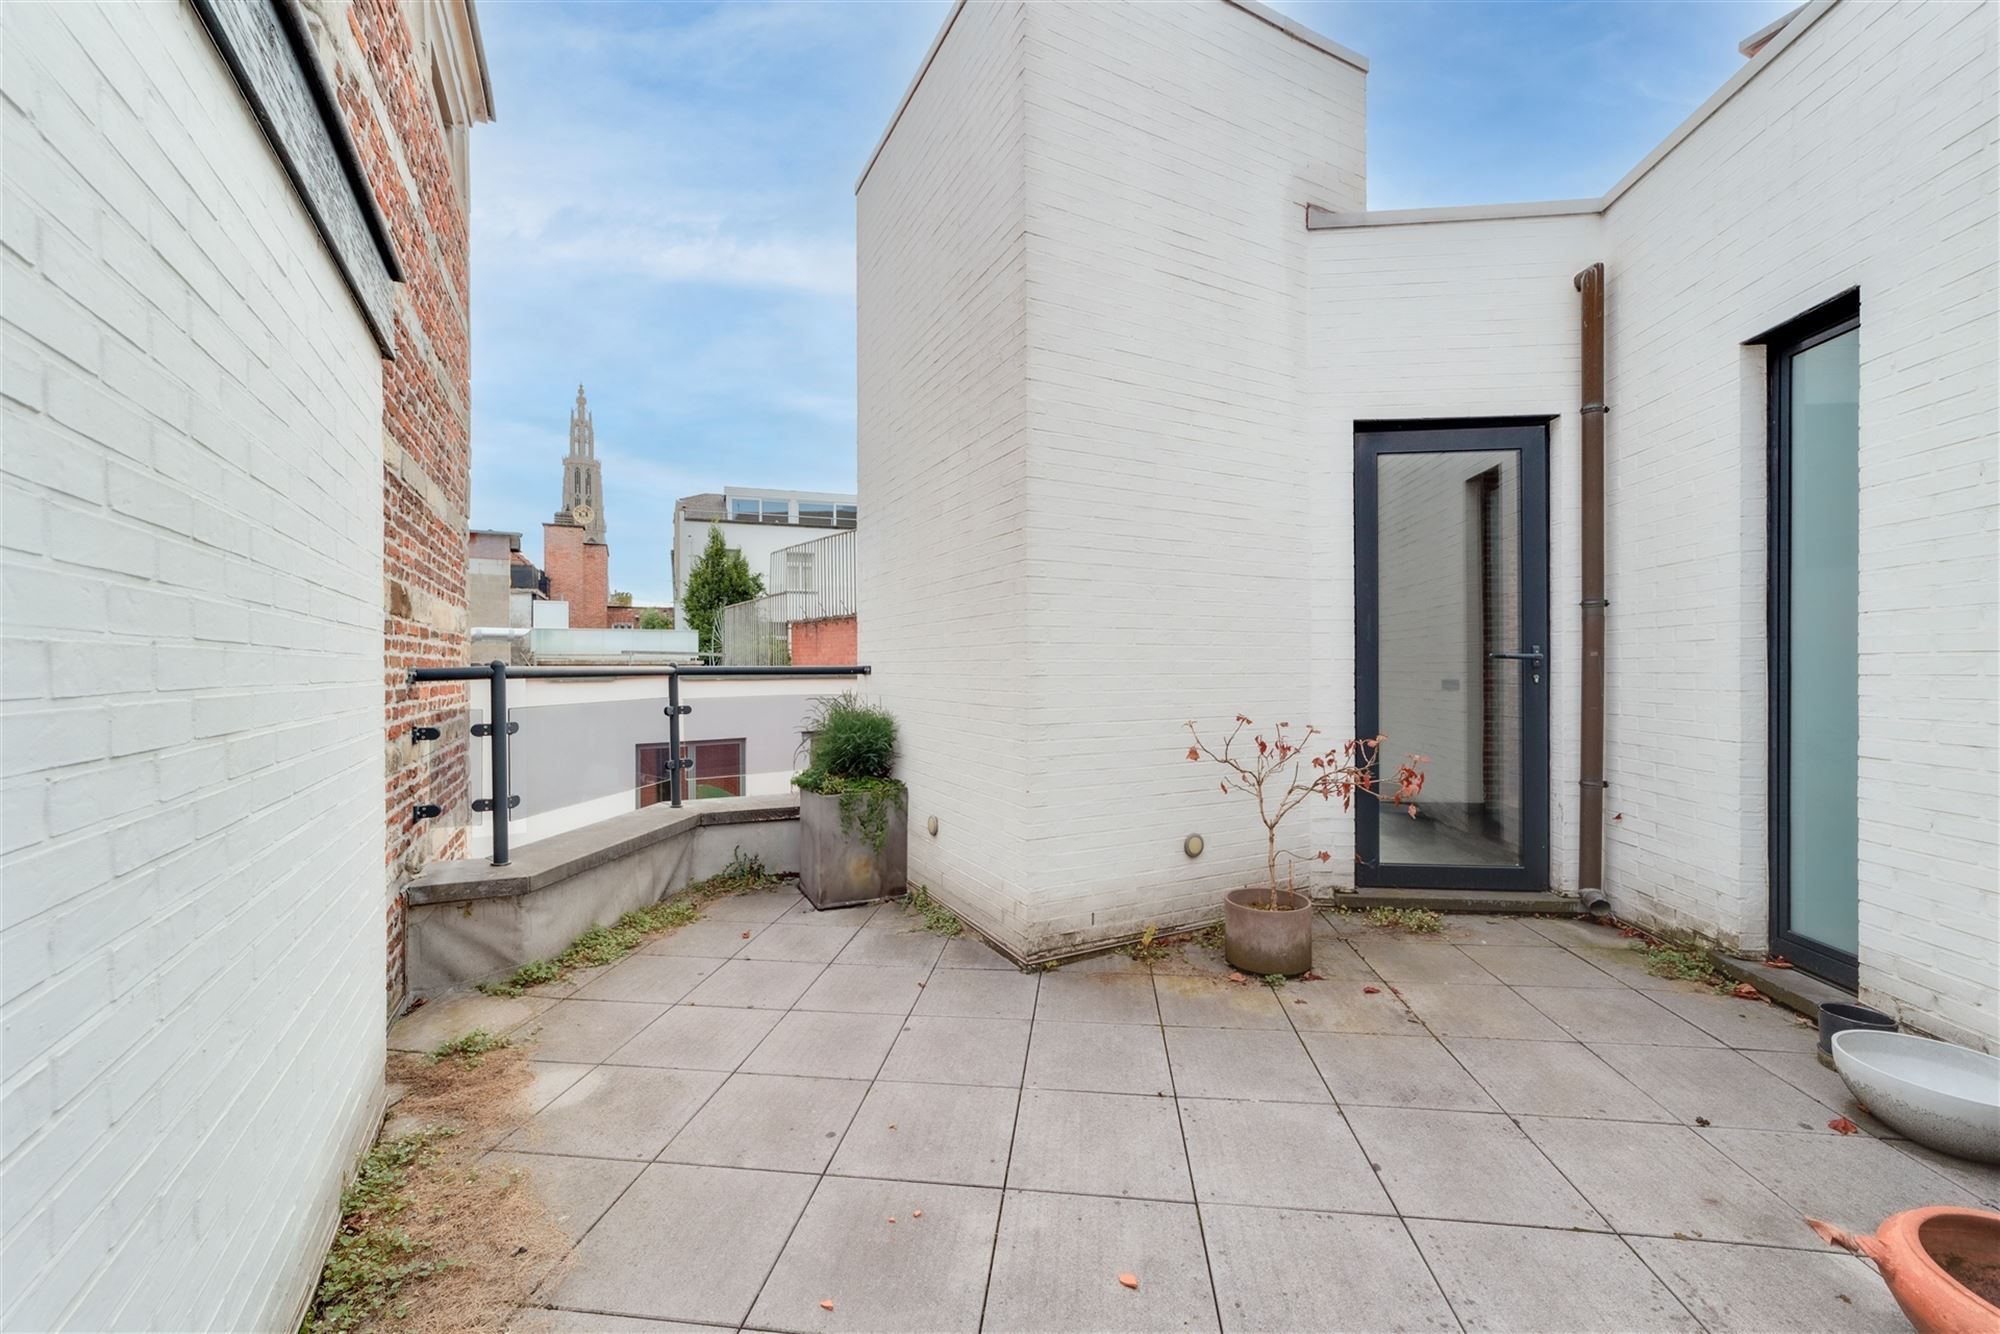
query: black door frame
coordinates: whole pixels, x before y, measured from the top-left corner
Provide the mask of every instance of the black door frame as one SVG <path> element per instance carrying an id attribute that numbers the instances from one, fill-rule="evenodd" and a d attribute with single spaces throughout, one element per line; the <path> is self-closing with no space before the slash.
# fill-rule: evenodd
<path id="1" fill-rule="evenodd" d="M 1548 417 L 1355 422 L 1355 649 L 1357 734 L 1366 738 L 1379 734 L 1378 550 L 1377 461 L 1384 454 L 1516 451 L 1520 466 L 1521 645 L 1521 650 L 1537 644 L 1544 655 L 1537 683 L 1527 662 L 1509 664 L 1522 672 L 1522 864 L 1512 867 L 1401 864 L 1384 867 L 1380 862 L 1380 819 L 1408 818 L 1365 797 L 1356 803 L 1357 882 L 1360 886 L 1528 891 L 1549 889 L 1549 704 L 1553 665 L 1549 627 Z"/>
<path id="2" fill-rule="evenodd" d="M 1790 931 L 1791 895 L 1789 850 L 1791 743 L 1790 713 L 1791 545 L 1791 362 L 1796 355 L 1860 327 L 1860 298 L 1856 288 L 1819 306 L 1755 340 L 1767 346 L 1767 680 L 1769 796 L 1768 853 L 1770 952 L 1781 954 L 1807 972 L 1853 993 L 1858 987 L 1858 956 Z"/>

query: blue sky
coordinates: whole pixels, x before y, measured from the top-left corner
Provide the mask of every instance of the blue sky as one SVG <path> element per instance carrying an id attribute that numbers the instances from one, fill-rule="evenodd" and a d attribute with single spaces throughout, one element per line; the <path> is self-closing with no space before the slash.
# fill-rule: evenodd
<path id="1" fill-rule="evenodd" d="M 677 496 L 733 484 L 845 491 L 854 485 L 853 183 L 948 9 L 947 0 L 899 3 L 549 4 L 512 0 L 480 7 L 499 120 L 475 131 L 473 150 L 473 525 L 522 531 L 530 556 L 558 502 L 568 411 L 579 380 L 589 388 L 603 468 L 613 584 L 651 602 L 670 599 L 671 504 Z M 1285 0 L 1274 7 L 1369 57 L 1369 205 L 1387 208 L 1597 195 L 1614 182 L 1740 65 L 1735 42 L 1789 7 L 1781 0 L 1715 0 L 1709 3 L 1397 3 Z"/>

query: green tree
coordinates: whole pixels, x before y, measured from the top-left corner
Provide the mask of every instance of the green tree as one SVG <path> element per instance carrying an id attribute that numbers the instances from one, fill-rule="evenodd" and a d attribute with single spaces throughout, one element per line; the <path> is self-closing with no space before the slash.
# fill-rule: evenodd
<path id="1" fill-rule="evenodd" d="M 687 627 L 698 631 L 702 653 L 719 651 L 719 612 L 722 607 L 759 596 L 764 592 L 764 578 L 752 571 L 742 553 L 726 545 L 720 527 L 711 526 L 704 552 L 690 571 L 679 609 Z"/>
<path id="2" fill-rule="evenodd" d="M 629 607 L 633 602 L 633 595 L 627 591 L 613 591 L 609 596 L 609 605 Z"/>
<path id="3" fill-rule="evenodd" d="M 641 612 L 637 627 L 644 630 L 669 630 L 674 628 L 672 614 L 656 608 L 649 608 Z"/>

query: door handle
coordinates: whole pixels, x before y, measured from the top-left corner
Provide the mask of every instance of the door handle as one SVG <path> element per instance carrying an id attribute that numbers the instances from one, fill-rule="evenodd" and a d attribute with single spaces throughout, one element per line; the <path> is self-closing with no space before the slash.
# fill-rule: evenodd
<path id="1" fill-rule="evenodd" d="M 1529 664 L 1530 684 L 1540 684 L 1540 677 L 1546 658 L 1539 645 L 1533 645 L 1528 651 L 1520 652 L 1489 651 L 1487 657 L 1491 659 L 1524 661 Z"/>

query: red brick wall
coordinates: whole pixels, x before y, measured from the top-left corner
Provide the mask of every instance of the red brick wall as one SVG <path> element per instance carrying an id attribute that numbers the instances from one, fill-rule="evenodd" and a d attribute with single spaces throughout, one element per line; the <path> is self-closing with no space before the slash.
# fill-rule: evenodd
<path id="1" fill-rule="evenodd" d="M 366 67 L 334 70 L 339 99 L 405 271 L 395 310 L 397 357 L 383 362 L 385 733 L 387 996 L 391 1015 L 403 1002 L 404 891 L 410 877 L 432 858 L 464 855 L 467 812 L 466 689 L 463 685 L 411 687 L 405 677 L 412 665 L 464 665 L 467 652 L 466 564 L 470 453 L 468 237 L 438 110 L 404 15 L 392 0 L 352 0 L 345 13 Z M 440 804 L 445 814 L 432 822 L 412 822 L 409 808 L 418 801 Z M 409 730 L 417 724 L 441 726 L 444 739 L 412 744 Z"/>
<path id="2" fill-rule="evenodd" d="M 549 583 L 549 598 L 569 603 L 569 626 L 576 628 L 609 628 L 608 545 L 584 541 L 585 529 L 561 524 L 544 524 L 543 569 Z"/>
<path id="3" fill-rule="evenodd" d="M 606 608 L 607 624 L 613 628 L 622 626 L 635 629 L 639 627 L 641 617 L 648 612 L 666 612 L 671 623 L 672 611 L 665 607 L 656 605 L 633 605 L 627 606 L 611 605 Z"/>
<path id="4" fill-rule="evenodd" d="M 790 648 L 792 664 L 796 666 L 837 666 L 854 665 L 857 661 L 857 617 L 843 617 L 812 621 L 794 622 L 790 627 Z"/>

